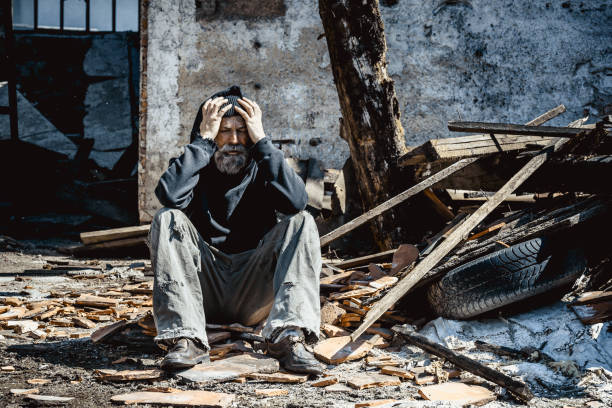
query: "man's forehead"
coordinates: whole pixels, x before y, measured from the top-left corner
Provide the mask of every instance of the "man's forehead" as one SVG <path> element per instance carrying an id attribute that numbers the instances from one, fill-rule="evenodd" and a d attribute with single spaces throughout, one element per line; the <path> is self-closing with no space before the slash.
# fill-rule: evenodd
<path id="1" fill-rule="evenodd" d="M 238 127 L 243 126 L 245 125 L 245 121 L 242 117 L 238 115 L 234 115 L 234 116 L 227 117 L 223 117 L 221 121 L 221 127 Z"/>

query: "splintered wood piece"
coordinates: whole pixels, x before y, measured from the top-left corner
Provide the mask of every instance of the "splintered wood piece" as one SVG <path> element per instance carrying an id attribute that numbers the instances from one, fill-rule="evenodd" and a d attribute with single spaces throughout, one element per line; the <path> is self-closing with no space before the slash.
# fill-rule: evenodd
<path id="1" fill-rule="evenodd" d="M 338 292 L 332 293 L 329 297 L 330 300 L 339 300 L 352 298 L 356 298 L 364 296 L 370 295 L 377 292 L 379 290 L 371 287 L 363 287 L 358 289 L 352 290 L 345 292 Z"/>
<path id="2" fill-rule="evenodd" d="M 40 329 L 35 329 L 28 333 L 28 336 L 32 338 L 40 340 L 44 340 L 47 336 L 47 333 L 44 331 Z"/>
<path id="3" fill-rule="evenodd" d="M 389 276 L 385 276 L 369 283 L 369 287 L 370 286 L 376 289 L 383 289 L 393 285 L 398 281 L 398 277 Z"/>
<path id="4" fill-rule="evenodd" d="M 372 407 L 393 403 L 397 401 L 398 400 L 392 399 L 377 399 L 379 400 L 374 400 L 366 401 L 358 403 L 355 403 L 354 407 L 357 408 L 368 407 Z"/>
<path id="5" fill-rule="evenodd" d="M 518 135 L 544 136 L 556 138 L 559 137 L 569 138 L 577 136 L 583 130 L 579 128 L 569 127 L 560 127 L 540 126 L 536 127 L 529 125 L 524 125 L 500 123 L 470 122 L 448 121 L 448 130 L 458 132 L 475 132 L 491 134 Z"/>
<path id="6" fill-rule="evenodd" d="M 5 372 L 11 372 L 15 371 L 15 367 L 13 366 L 2 366 L 1 368 L 0 366 L 0 371 Z"/>
<path id="7" fill-rule="evenodd" d="M 49 321 L 49 324 L 54 326 L 63 327 L 73 327 L 74 323 L 70 320 L 65 318 L 57 318 Z"/>
<path id="8" fill-rule="evenodd" d="M 80 339 L 85 338 L 90 336 L 90 334 L 86 332 L 76 332 L 74 333 L 70 333 L 70 338 L 73 339 Z"/>
<path id="9" fill-rule="evenodd" d="M 409 371 L 413 374 L 415 384 L 419 385 L 423 385 L 436 382 L 436 375 L 427 372 L 425 367 L 416 367 L 418 368 L 413 368 Z M 459 377 L 461 373 L 459 370 L 445 368 L 443 370 L 449 379 Z"/>
<path id="10" fill-rule="evenodd" d="M 391 340 L 393 337 L 393 332 L 389 329 L 384 328 L 380 327 L 371 327 L 366 330 L 367 335 L 368 334 L 377 334 L 387 340 Z"/>
<path id="11" fill-rule="evenodd" d="M 469 241 L 477 239 L 489 233 L 497 230 L 500 229 L 506 225 L 506 223 L 505 222 L 501 222 L 477 233 L 468 238 L 467 241 Z"/>
<path id="12" fill-rule="evenodd" d="M 81 241 L 85 244 L 91 244 L 115 240 L 147 235 L 151 225 L 141 225 L 143 226 L 123 227 L 98 231 L 84 232 L 80 234 Z"/>
<path id="13" fill-rule="evenodd" d="M 73 322 L 75 326 L 83 328 L 91 329 L 96 327 L 96 324 L 90 320 L 85 317 L 78 316 L 74 316 L 73 318 L 72 316 L 72 322 Z"/>
<path id="14" fill-rule="evenodd" d="M 321 278 L 320 280 L 320 284 L 333 284 L 338 283 L 344 280 L 350 278 L 353 273 L 353 271 L 345 271 L 340 273 Z"/>
<path id="15" fill-rule="evenodd" d="M 75 300 L 75 304 L 81 306 L 99 307 L 104 308 L 115 306 L 119 303 L 119 299 L 115 299 L 83 294 L 81 295 Z"/>
<path id="16" fill-rule="evenodd" d="M 373 373 L 360 373 L 348 380 L 348 385 L 355 389 L 359 390 L 368 388 L 384 386 L 394 386 L 401 385 L 401 381 L 398 377 L 381 374 Z"/>
<path id="17" fill-rule="evenodd" d="M 345 260 L 338 263 L 334 264 L 335 267 L 343 269 L 356 267 L 367 264 L 370 262 L 374 262 L 387 259 L 397 250 L 393 249 L 391 250 L 385 251 L 378 253 L 368 255 L 361 257 Z"/>
<path id="18" fill-rule="evenodd" d="M 411 372 L 407 370 L 396 367 L 390 366 L 385 366 L 381 368 L 381 373 L 385 374 L 392 375 L 405 379 L 414 379 L 415 375 Z"/>
<path id="19" fill-rule="evenodd" d="M 390 366 L 396 366 L 401 364 L 402 362 L 396 359 L 392 356 L 387 355 L 385 356 L 370 356 L 366 357 L 366 364 L 369 366 L 379 367 Z"/>
<path id="20" fill-rule="evenodd" d="M 325 334 L 328 337 L 332 337 L 349 336 L 350 334 L 349 332 L 339 327 L 327 323 L 323 323 L 322 325 L 321 323 L 321 329 Z"/>
<path id="21" fill-rule="evenodd" d="M 337 384 L 338 382 L 338 378 L 334 376 L 329 376 L 314 382 L 310 384 L 311 386 L 316 387 L 326 387 L 330 385 Z"/>
<path id="22" fill-rule="evenodd" d="M 126 405 L 137 404 L 167 405 L 178 406 L 200 406 L 216 408 L 225 408 L 230 406 L 235 398 L 233 394 L 210 392 L 211 391 L 190 390 L 188 391 L 164 392 L 137 392 L 118 395 L 111 397 L 111 401 L 122 403 Z"/>
<path id="23" fill-rule="evenodd" d="M 593 291 L 589 292 L 585 292 L 577 299 L 570 304 L 575 305 L 580 305 L 589 304 L 607 301 L 612 300 L 612 291 Z"/>
<path id="24" fill-rule="evenodd" d="M 213 344 L 221 341 L 229 339 L 231 337 L 231 333 L 226 331 L 227 332 L 213 332 L 207 333 L 208 340 L 209 344 Z"/>
<path id="25" fill-rule="evenodd" d="M 99 342 L 111 336 L 126 327 L 130 323 L 126 321 L 120 321 L 118 322 L 104 326 L 98 329 L 91 334 L 91 339 L 93 343 Z"/>
<path id="26" fill-rule="evenodd" d="M 435 401 L 453 401 L 463 405 L 472 404 L 481 405 L 496 399 L 496 394 L 483 387 L 474 385 L 470 385 L 458 382 L 445 382 L 447 383 L 433 385 L 420 388 L 418 391 L 421 396 L 426 400 Z"/>
<path id="27" fill-rule="evenodd" d="M 255 391 L 255 395 L 261 397 L 268 397 L 283 396 L 288 395 L 288 390 L 284 389 L 256 389 Z"/>
<path id="28" fill-rule="evenodd" d="M 333 384 L 329 386 L 327 386 L 323 389 L 327 392 L 339 392 L 343 393 L 352 392 L 352 388 L 349 387 L 344 384 L 338 383 L 337 384 Z"/>
<path id="29" fill-rule="evenodd" d="M 47 404 L 64 403 L 70 401 L 74 399 L 74 397 L 68 397 L 52 396 L 46 395 L 30 394 L 26 394 L 24 398 L 31 400 L 36 401 L 40 403 Z"/>
<path id="30" fill-rule="evenodd" d="M 4 313 L 0 314 L 0 321 L 5 321 L 13 319 L 18 319 L 20 318 L 26 313 L 27 309 L 23 307 L 12 307 L 11 309 Z"/>
<path id="31" fill-rule="evenodd" d="M 199 364 L 187 370 L 176 373 L 176 376 L 185 381 L 204 384 L 222 381 L 226 381 L 241 377 L 251 373 L 273 373 L 277 372 L 279 368 L 279 364 L 276 359 L 253 353 L 243 354 L 215 361 L 208 365 Z"/>
<path id="32" fill-rule="evenodd" d="M 376 335 L 369 339 L 359 339 L 356 341 L 351 341 L 350 336 L 336 337 L 324 340 L 320 342 L 315 346 L 314 353 L 317 358 L 329 364 L 339 364 L 346 361 L 351 361 L 359 359 L 365 356 L 379 340 L 382 340 L 380 336 Z"/>
<path id="33" fill-rule="evenodd" d="M 115 381 L 119 382 L 126 381 L 151 380 L 159 379 L 163 375 L 163 371 L 158 369 L 138 370 L 124 370 L 120 371 L 112 369 L 99 369 L 94 371 L 94 375 L 100 380 L 105 381 Z"/>
<path id="34" fill-rule="evenodd" d="M 309 375 L 298 375 L 280 372 L 276 373 L 267 374 L 263 373 L 251 373 L 244 376 L 249 379 L 254 380 L 276 383 L 302 383 L 307 381 Z"/>
<path id="35" fill-rule="evenodd" d="M 10 389 L 10 393 L 14 395 L 33 394 L 35 394 L 39 393 L 39 389 L 38 388 L 24 389 L 14 388 L 16 389 Z"/>
<path id="36" fill-rule="evenodd" d="M 50 383 L 52 381 L 49 379 L 33 378 L 35 379 L 30 379 L 26 380 L 27 383 L 31 385 L 42 385 Z"/>
<path id="37" fill-rule="evenodd" d="M 7 297 L 2 300 L 2 301 L 5 305 L 14 306 L 20 306 L 24 303 L 23 302 L 22 300 L 15 297 Z"/>
<path id="38" fill-rule="evenodd" d="M 12 329 L 15 333 L 24 334 L 35 330 L 39 327 L 38 323 L 32 320 L 17 320 L 15 321 L 8 321 L 6 325 L 7 329 Z"/>

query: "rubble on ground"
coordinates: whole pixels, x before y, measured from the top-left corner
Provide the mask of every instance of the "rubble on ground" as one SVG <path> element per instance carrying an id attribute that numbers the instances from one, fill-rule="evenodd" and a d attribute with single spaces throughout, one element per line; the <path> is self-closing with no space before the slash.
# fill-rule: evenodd
<path id="1" fill-rule="evenodd" d="M 527 177 L 528 194 L 461 188 L 461 173 L 436 176 L 439 167 L 457 166 L 460 160 L 473 159 L 481 168 L 467 172 L 494 186 L 496 174 L 483 175 L 495 156 L 500 169 L 513 165 L 514 172 L 522 172 L 534 158 L 546 154 L 553 169 L 557 166 L 574 166 L 580 172 L 592 174 L 585 162 L 600 157 L 597 169 L 609 167 L 609 119 L 592 126 L 576 122 L 568 129 L 579 129 L 549 153 L 542 153 L 557 137 L 475 135 L 484 146 L 472 146 L 473 140 L 430 141 L 403 158 L 407 166 L 414 166 L 415 189 L 397 199 L 392 206 L 408 199 L 418 186 L 444 223 L 440 231 L 432 231 L 420 241 L 375 254 L 338 258 L 337 252 L 327 249 L 321 274 L 322 338 L 311 350 L 327 365 L 325 376 L 315 378 L 281 372 L 277 361 L 264 353 L 261 327 L 246 327 L 238 324 L 206 325 L 211 347 L 211 365 L 200 365 L 173 375 L 157 369 L 163 353 L 152 340 L 157 335 L 152 317 L 153 274 L 148 260 L 112 261 L 75 259 L 76 255 L 95 254 L 95 250 L 125 248 L 144 244 L 149 226 L 129 227 L 81 234 L 83 245 L 63 249 L 74 255 L 35 257 L 36 247 L 0 235 L 0 246 L 6 265 L 13 263 L 19 272 L 0 273 L 0 375 L 6 404 L 23 404 L 30 401 L 71 404 L 72 398 L 83 406 L 114 403 L 272 407 L 280 404 L 340 407 L 383 406 L 394 407 L 486 405 L 489 407 L 517 406 L 529 401 L 530 406 L 590 406 L 612 405 L 612 281 L 608 249 L 596 229 L 609 226 L 609 188 L 589 180 L 563 184 L 567 190 L 547 190 L 543 175 L 535 171 L 535 182 Z M 561 252 L 570 254 L 578 241 L 589 246 L 572 263 L 575 267 L 569 282 L 550 287 L 529 295 L 477 308 L 474 315 L 460 317 L 452 307 L 440 307 L 432 290 L 448 290 L 439 285 L 451 272 L 478 262 L 484 256 L 505 256 L 507 250 L 538 239 L 537 245 L 545 246 L 549 240 L 567 244 L 554 250 L 548 259 Z M 302 165 L 308 186 L 318 197 L 308 202 L 321 219 L 344 207 L 329 204 L 340 197 L 336 189 L 343 172 L 323 172 L 314 161 Z M 322 235 L 323 248 L 377 215 L 377 208 Z M 419 334 L 432 344 L 434 351 L 407 340 L 410 333 Z M 501 196 L 502 206 L 486 205 Z M 444 291 L 444 298 L 461 299 Z M 465 177 L 463 188 L 475 181 Z M 548 298 L 554 286 L 558 296 Z M 560 272 L 566 266 L 554 264 Z"/>

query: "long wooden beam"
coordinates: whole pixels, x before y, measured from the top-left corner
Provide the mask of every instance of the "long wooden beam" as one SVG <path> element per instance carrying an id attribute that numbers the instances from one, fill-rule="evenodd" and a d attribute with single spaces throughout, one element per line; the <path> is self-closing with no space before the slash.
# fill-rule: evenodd
<path id="1" fill-rule="evenodd" d="M 320 238 L 320 246 L 322 247 L 328 244 L 390 209 L 403 202 L 409 198 L 424 190 L 457 171 L 467 166 L 477 160 L 477 158 L 467 158 L 457 162 L 413 186 L 401 193 L 381 204 L 325 235 Z"/>
<path id="2" fill-rule="evenodd" d="M 556 137 L 565 137 L 569 138 L 577 136 L 583 130 L 578 128 L 541 126 L 535 126 L 499 123 L 471 122 L 448 122 L 448 129 L 452 131 L 461 132 L 478 132 L 492 134 L 522 135 Z"/>
<path id="3" fill-rule="evenodd" d="M 437 247 L 426 257 L 405 277 L 400 281 L 381 299 L 369 310 L 361 325 L 351 336 L 355 340 L 367 329 L 385 312 L 409 290 L 431 269 L 459 243 L 468 237 L 469 233 L 488 215 L 543 164 L 555 150 L 569 139 L 557 139 L 534 157 L 524 166 L 492 197 L 470 216 Z"/>
<path id="4" fill-rule="evenodd" d="M 527 384 L 526 384 L 476 361 L 468 357 L 457 353 L 439 344 L 433 342 L 424 336 L 414 332 L 403 326 L 395 325 L 392 330 L 401 335 L 410 343 L 432 354 L 445 359 L 452 363 L 456 366 L 470 372 L 507 389 L 522 401 L 526 402 L 532 399 L 533 395 Z"/>

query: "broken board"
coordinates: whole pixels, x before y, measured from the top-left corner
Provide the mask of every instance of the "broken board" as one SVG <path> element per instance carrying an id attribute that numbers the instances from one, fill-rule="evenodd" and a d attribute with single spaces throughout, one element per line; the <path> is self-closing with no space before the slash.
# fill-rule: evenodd
<path id="1" fill-rule="evenodd" d="M 279 369 L 279 364 L 276 359 L 253 353 L 248 353 L 231 357 L 221 360 L 214 361 L 209 364 L 199 364 L 187 370 L 176 373 L 176 376 L 185 381 L 204 384 L 227 381 L 255 373 L 276 373 Z"/>
<path id="2" fill-rule="evenodd" d="M 180 391 L 167 393 L 163 392 L 137 392 L 118 395 L 111 397 L 111 401 L 122 403 L 126 405 L 133 404 L 148 404 L 161 405 L 184 406 L 196 406 L 222 408 L 230 406 L 235 398 L 233 394 L 211 392 L 209 391 L 190 390 L 188 391 Z"/>

